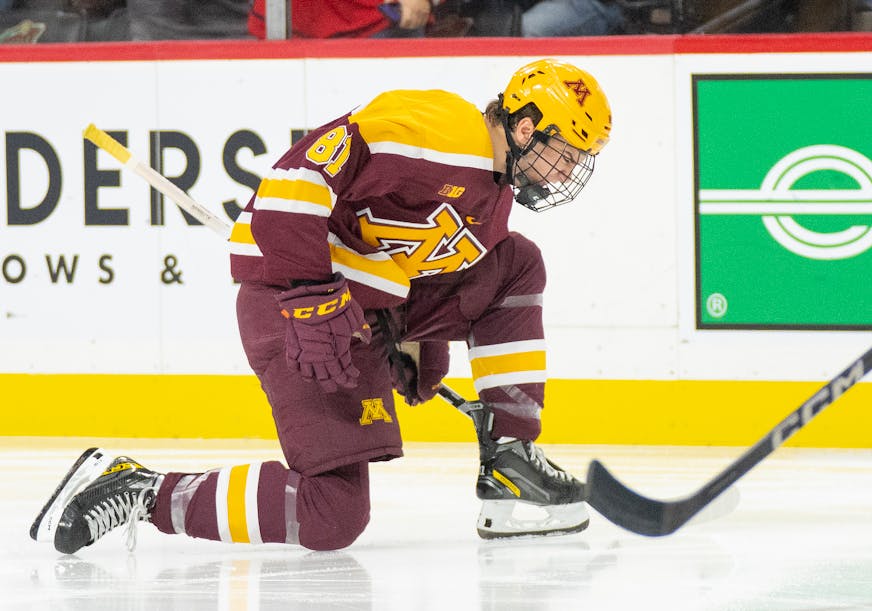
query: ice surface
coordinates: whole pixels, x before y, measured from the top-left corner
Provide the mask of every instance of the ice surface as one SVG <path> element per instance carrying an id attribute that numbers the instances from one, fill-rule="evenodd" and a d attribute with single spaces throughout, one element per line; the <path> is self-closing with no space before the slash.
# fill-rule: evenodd
<path id="1" fill-rule="evenodd" d="M 309 552 L 298 547 L 233 545 L 160 534 L 150 524 L 140 524 L 136 552 L 128 555 L 119 529 L 73 557 L 59 554 L 48 544 L 37 544 L 27 536 L 30 523 L 67 468 L 85 447 L 96 445 L 133 457 L 152 469 L 196 471 L 219 466 L 280 458 L 277 443 L 262 441 L 128 440 L 35 438 L 0 438 L 0 609 L 117 610 L 366 610 L 513 611 L 638 609 L 783 611 L 872 609 L 872 452 L 782 448 L 739 482 L 741 502 L 731 515 L 680 530 L 670 537 L 649 539 L 620 530 L 591 510 L 591 527 L 579 535 L 493 542 L 479 539 L 474 528 L 479 505 L 474 493 L 478 449 L 467 444 L 407 444 L 405 459 L 372 465 L 372 520 L 366 532 L 348 549 L 336 552 Z M 626 483 L 644 494 L 665 498 L 692 492 L 738 456 L 744 448 L 695 448 L 600 446 L 545 446 L 548 456 L 582 477 L 590 458 L 600 458 Z"/>

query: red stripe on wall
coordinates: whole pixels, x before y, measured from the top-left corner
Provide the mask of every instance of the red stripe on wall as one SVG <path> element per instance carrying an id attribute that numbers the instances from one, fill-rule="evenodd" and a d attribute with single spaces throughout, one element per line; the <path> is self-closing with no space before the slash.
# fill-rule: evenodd
<path id="1" fill-rule="evenodd" d="M 872 52 L 872 33 L 860 32 L 828 33 L 751 35 L 664 35 L 554 38 L 550 39 L 516 38 L 433 38 L 388 40 L 354 39 L 255 41 L 223 40 L 90 43 L 68 44 L 0 45 L 0 62 L 136 61 L 175 60 L 327 58 L 501 56 L 624 55 L 653 55 L 701 53 L 791 53 L 816 52 Z"/>
<path id="2" fill-rule="evenodd" d="M 675 37 L 674 54 L 704 53 L 790 53 L 817 52 L 872 52 L 872 33 L 864 32 L 844 32 L 839 33 L 772 34 L 764 35 L 689 35 Z"/>

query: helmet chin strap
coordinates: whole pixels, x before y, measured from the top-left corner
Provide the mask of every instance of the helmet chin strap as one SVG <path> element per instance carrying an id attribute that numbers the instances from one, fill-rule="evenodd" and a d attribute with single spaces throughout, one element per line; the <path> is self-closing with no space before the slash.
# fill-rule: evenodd
<path id="1" fill-rule="evenodd" d="M 509 113 L 503 111 L 501 121 L 505 134 L 508 147 L 506 154 L 506 171 L 504 175 L 504 181 L 516 188 L 515 199 L 519 204 L 536 211 L 535 203 L 548 197 L 549 191 L 541 185 L 531 183 L 526 175 L 522 173 L 516 177 L 514 173 L 516 163 L 527 151 L 519 147 L 512 136 L 509 124 Z M 503 99 L 503 94 L 499 94 L 499 101 L 502 107 Z M 532 136 L 528 147 L 532 145 L 535 140 Z"/>

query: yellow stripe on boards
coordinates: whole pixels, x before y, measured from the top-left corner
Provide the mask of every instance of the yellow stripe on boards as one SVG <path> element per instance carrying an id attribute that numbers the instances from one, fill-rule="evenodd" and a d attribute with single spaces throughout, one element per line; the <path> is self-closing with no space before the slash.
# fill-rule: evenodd
<path id="1" fill-rule="evenodd" d="M 232 467 L 230 474 L 227 498 L 228 510 L 228 521 L 231 538 L 233 542 L 244 543 L 250 543 L 247 525 L 245 506 L 245 491 L 247 475 L 250 465 L 246 464 Z"/>
<path id="2" fill-rule="evenodd" d="M 585 380 L 549 379 L 546 385 L 545 408 L 542 413 L 542 433 L 537 442 L 557 444 L 705 445 L 750 447 L 818 389 L 823 382 L 687 381 L 629 380 Z M 827 408 L 784 445 L 797 447 L 846 448 L 872 448 L 872 383 L 859 383 Z M 475 437 L 468 417 L 438 398 L 412 409 L 398 400 L 396 409 L 404 439 L 410 441 L 458 441 L 474 443 Z M 476 398 L 470 379 L 447 379 L 446 383 L 465 397 Z"/>
<path id="3" fill-rule="evenodd" d="M 277 438 L 270 407 L 255 375 L 224 376 L 190 375 L 78 374 L 0 374 L 0 387 L 2 391 L 0 429 L 1 435 L 29 435 L 107 437 L 228 438 Z"/>
<path id="4" fill-rule="evenodd" d="M 546 368 L 546 351 L 530 351 L 494 356 L 481 357 L 472 359 L 471 364 L 473 377 L 477 379 L 489 375 L 527 371 L 540 371 Z"/>
<path id="5" fill-rule="evenodd" d="M 0 374 L 2 393 L 0 435 L 14 436 L 277 439 L 271 410 L 255 376 L 59 374 Z M 546 386 L 546 406 L 542 413 L 543 429 L 540 443 L 751 446 L 813 394 L 824 382 L 601 380 L 550 379 Z M 800 447 L 872 448 L 872 382 L 858 383 L 786 443 Z M 397 414 L 406 441 L 476 443 L 470 419 L 437 397 L 426 404 L 410 408 L 397 400 Z M 445 382 L 464 396 L 475 399 L 472 379 L 452 377 Z"/>

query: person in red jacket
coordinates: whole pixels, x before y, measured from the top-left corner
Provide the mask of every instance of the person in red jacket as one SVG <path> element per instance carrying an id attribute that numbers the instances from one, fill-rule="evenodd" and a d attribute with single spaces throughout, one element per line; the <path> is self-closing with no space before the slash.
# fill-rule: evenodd
<path id="1" fill-rule="evenodd" d="M 318 0 L 294 0 L 290 3 L 292 36 L 309 38 L 358 37 L 407 37 L 420 36 L 430 16 L 431 0 L 396 0 L 390 3 L 379 0 Z M 249 33 L 258 38 L 265 38 L 265 0 L 253 0 L 248 23 Z"/>
<path id="2" fill-rule="evenodd" d="M 86 450 L 38 516 L 30 533 L 37 540 L 51 539 L 59 551 L 72 554 L 120 524 L 147 518 L 162 532 L 232 542 L 285 542 L 320 550 L 348 547 L 361 533 L 370 519 L 369 462 L 401 457 L 402 445 L 393 389 L 413 405 L 433 398 L 448 368 L 449 341 L 466 341 L 478 400 L 463 405 L 475 424 L 481 458 L 475 493 L 482 501 L 477 530 L 483 538 L 579 532 L 588 525 L 584 484 L 548 460 L 534 441 L 540 435 L 546 376 L 542 301 L 546 274 L 541 253 L 531 241 L 507 227 L 514 201 L 536 212 L 573 201 L 591 177 L 596 157 L 610 138 L 611 114 L 606 96 L 590 73 L 548 58 L 522 67 L 484 113 L 458 95 L 441 90 L 385 92 L 363 107 L 311 131 L 277 161 L 235 223 L 230 239 L 231 273 L 240 286 L 237 300 L 238 326 L 247 358 L 269 400 L 287 467 L 278 461 L 231 466 L 202 473 L 156 473 L 125 457 L 112 458 L 99 449 Z M 538 508 L 540 519 L 515 517 L 519 509 Z"/>

